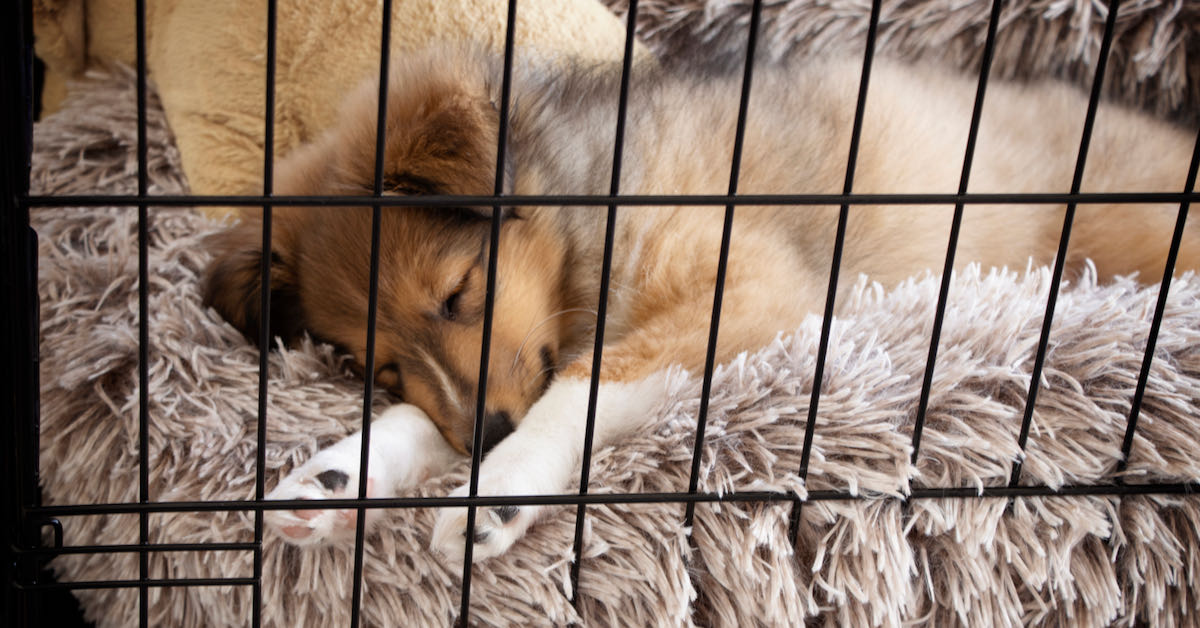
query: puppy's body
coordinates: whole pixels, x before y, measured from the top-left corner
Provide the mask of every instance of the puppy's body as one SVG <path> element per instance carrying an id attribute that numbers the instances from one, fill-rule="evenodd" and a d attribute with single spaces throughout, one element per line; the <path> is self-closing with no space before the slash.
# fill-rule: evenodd
<path id="1" fill-rule="evenodd" d="M 692 370 L 702 365 L 707 333 L 724 207 L 638 207 L 619 210 L 607 337 L 614 345 L 628 334 L 646 332 L 644 340 L 690 337 L 661 355 Z M 843 190 L 860 63 L 833 60 L 808 67 L 765 70 L 755 76 L 737 191 L 747 194 L 838 193 Z M 823 308 L 836 232 L 838 208 L 821 206 L 742 207 L 736 208 L 718 362 L 763 343 Z M 853 188 L 858 193 L 954 193 L 958 190 L 975 86 L 971 81 L 880 62 L 873 76 Z M 715 81 L 675 80 L 636 91 L 630 103 L 620 189 L 627 194 L 725 194 L 728 189 L 741 76 Z M 1082 94 L 1059 84 L 1021 87 L 995 82 L 990 89 L 971 176 L 970 192 L 1067 192 L 1070 188 L 1087 104 Z M 615 76 L 607 75 L 573 86 L 533 88 L 532 102 L 518 100 L 513 125 L 516 194 L 607 194 L 616 106 Z M 924 270 L 941 271 L 954 208 L 897 205 L 851 207 L 842 266 L 846 290 L 859 273 L 888 286 Z M 1191 135 L 1119 109 L 1105 108 L 1097 125 L 1081 190 L 1085 192 L 1182 191 L 1193 142 Z M 1160 275 L 1177 207 L 1079 206 L 1067 264 L 1076 271 L 1085 259 L 1093 260 L 1102 276 L 1138 272 L 1151 280 Z M 1062 206 L 967 206 L 957 252 L 957 262 L 1012 267 L 1052 263 L 1063 225 Z M 598 294 L 604 213 L 603 209 L 543 207 L 519 210 L 534 221 L 565 225 L 570 308 L 593 308 Z M 1179 267 L 1197 267 L 1197 232 L 1191 229 Z M 624 380 L 610 350 L 605 351 L 605 373 Z M 665 366 L 636 360 L 633 376 Z M 581 337 L 581 354 L 590 352 L 590 328 Z"/>
<path id="2" fill-rule="evenodd" d="M 484 447 L 495 445 L 480 472 L 480 494 L 562 493 L 578 474 L 604 234 L 604 207 L 517 207 L 501 229 Z M 488 223 L 477 209 L 384 209 L 381 226 L 380 299 L 376 365 L 378 380 L 428 414 L 451 446 L 470 450 L 481 342 Z M 642 426 L 670 367 L 700 371 L 705 358 L 724 207 L 653 207 L 619 208 L 595 440 L 601 445 Z M 398 62 L 389 94 L 385 191 L 401 194 L 491 194 L 495 172 L 498 86 L 496 62 L 468 52 L 440 51 Z M 766 343 L 824 306 L 838 213 L 837 207 L 740 206 L 735 211 L 717 355 L 719 362 Z M 738 185 L 740 193 L 841 193 L 858 85 L 857 63 L 816 62 L 806 67 L 760 70 L 755 76 Z M 865 193 L 952 193 L 958 190 L 974 92 L 973 82 L 879 62 L 872 77 L 853 189 Z M 608 194 L 617 106 L 615 67 L 545 77 L 529 66 L 515 74 L 506 185 L 514 194 Z M 630 195 L 724 194 L 728 189 L 741 77 L 703 81 L 641 75 L 631 91 L 619 191 Z M 364 360 L 370 209 L 281 208 L 275 213 L 273 333 L 290 335 L 306 329 Z M 1020 87 L 995 83 L 989 88 L 969 192 L 1065 192 L 1070 186 L 1087 101 L 1070 89 L 1051 85 Z M 1181 191 L 1193 141 L 1182 131 L 1121 110 L 1103 109 L 1094 136 L 1081 191 Z M 943 265 L 953 207 L 851 207 L 841 275 L 863 275 L 886 285 Z M 1172 207 L 1080 206 L 1067 264 L 1093 259 L 1101 275 L 1138 272 L 1151 279 L 1161 274 L 1175 214 Z M 373 90 L 353 96 L 339 126 L 280 165 L 279 194 L 354 194 L 371 190 L 375 132 Z M 1063 207 L 968 205 L 956 260 L 1014 267 L 1052 262 L 1063 219 Z M 207 289 L 209 301 L 247 333 L 257 333 L 258 223 L 251 219 L 222 237 Z M 340 462 L 324 457 L 293 472 L 273 495 L 319 497 L 355 488 L 356 458 Z M 493 509 L 477 523 L 477 557 L 501 553 L 528 528 L 538 508 Z M 416 477 L 393 467 L 431 472 L 452 458 L 443 443 L 426 442 L 420 459 L 389 457 L 387 444 L 373 441 L 372 476 Z M 311 511 L 276 515 L 281 531 L 300 543 L 325 539 L 332 515 Z M 446 511 L 439 521 L 435 542 L 445 553 L 460 553 L 465 512 Z M 1186 234 L 1179 267 L 1200 267 L 1200 236 L 1193 227 Z M 411 411 L 391 434 L 433 434 L 413 427 Z M 398 487 L 375 484 L 373 495 L 392 495 Z"/>

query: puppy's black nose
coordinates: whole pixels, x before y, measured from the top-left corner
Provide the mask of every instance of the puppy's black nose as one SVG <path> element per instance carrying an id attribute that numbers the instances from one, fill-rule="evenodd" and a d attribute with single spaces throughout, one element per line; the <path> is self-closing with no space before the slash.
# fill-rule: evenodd
<path id="1" fill-rule="evenodd" d="M 485 415 L 484 419 L 482 447 L 484 453 L 490 451 L 493 447 L 510 434 L 514 429 L 509 412 L 499 411 L 497 412 L 489 412 Z"/>

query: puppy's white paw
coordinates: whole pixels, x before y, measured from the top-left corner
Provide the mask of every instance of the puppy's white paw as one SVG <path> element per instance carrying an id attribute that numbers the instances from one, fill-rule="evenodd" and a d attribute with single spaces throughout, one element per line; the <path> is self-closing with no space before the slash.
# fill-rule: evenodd
<path id="1" fill-rule="evenodd" d="M 311 459 L 291 472 L 265 499 L 272 500 L 298 500 L 349 499 L 357 498 L 359 493 L 359 457 L 357 452 L 351 453 L 348 448 L 335 446 L 321 451 Z M 299 509 L 295 510 L 270 510 L 264 512 L 264 520 L 289 542 L 300 545 L 318 544 L 354 535 L 357 522 L 357 509 Z M 381 497 L 373 470 L 368 470 L 367 497 Z M 370 524 L 374 514 L 372 509 L 367 509 L 367 523 Z"/>
<path id="2" fill-rule="evenodd" d="M 445 441 L 424 413 L 413 405 L 399 404 L 390 408 L 371 424 L 370 457 L 366 494 L 368 498 L 393 498 L 402 490 L 443 472 L 460 457 Z M 323 450 L 285 477 L 266 498 L 270 500 L 290 500 L 353 499 L 359 496 L 359 475 L 362 436 L 360 431 Z M 288 541 L 301 545 L 317 544 L 355 534 L 358 509 L 299 509 L 266 511 L 265 520 Z M 367 527 L 378 517 L 378 509 L 367 509 Z"/>
<path id="3" fill-rule="evenodd" d="M 556 381 L 530 409 L 515 431 L 500 443 L 488 454 L 479 471 L 478 496 L 552 495 L 564 493 L 579 476 L 590 382 L 585 379 L 563 379 Z M 663 376 L 657 374 L 631 383 L 601 383 L 598 398 L 593 446 L 598 447 L 644 426 L 663 388 Z M 474 540 L 473 561 L 501 555 L 517 542 L 546 510 L 545 505 L 479 507 L 472 533 Z M 433 546 L 443 554 L 461 564 L 465 551 L 468 509 L 444 509 L 437 517 L 433 533 Z M 451 496 L 468 495 L 468 486 L 461 486 Z"/>
<path id="4" fill-rule="evenodd" d="M 508 505 L 476 508 L 474 533 L 473 562 L 502 554 L 521 538 L 538 517 L 543 507 L 532 505 L 519 506 Z M 439 513 L 433 532 L 433 547 L 455 564 L 461 565 L 464 558 L 468 518 L 468 508 L 446 508 Z M 516 486 L 498 487 L 494 482 L 488 482 L 481 472 L 479 494 L 496 495 L 523 495 L 540 492 L 538 489 L 522 490 Z M 469 495 L 469 486 L 463 485 L 449 495 L 457 497 Z"/>

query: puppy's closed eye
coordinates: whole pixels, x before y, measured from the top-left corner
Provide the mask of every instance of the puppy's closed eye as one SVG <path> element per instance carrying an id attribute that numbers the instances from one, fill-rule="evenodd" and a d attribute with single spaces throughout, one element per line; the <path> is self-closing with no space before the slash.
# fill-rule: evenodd
<path id="1" fill-rule="evenodd" d="M 383 194 L 388 195 L 429 195 L 439 193 L 440 188 L 434 181 L 408 173 L 391 173 L 385 175 L 382 182 Z M 366 187 L 373 190 L 374 186 L 372 181 Z"/>
<path id="2" fill-rule="evenodd" d="M 438 307 L 438 316 L 443 320 L 452 322 L 457 321 L 462 321 L 470 309 L 466 296 L 470 287 L 473 275 L 478 266 L 474 266 L 465 272 L 461 278 L 447 296 L 443 298 Z"/>
<path id="3" fill-rule="evenodd" d="M 458 319 L 463 289 L 460 287 L 443 301 L 439 308 L 439 315 L 445 320 L 450 321 L 454 321 Z"/>

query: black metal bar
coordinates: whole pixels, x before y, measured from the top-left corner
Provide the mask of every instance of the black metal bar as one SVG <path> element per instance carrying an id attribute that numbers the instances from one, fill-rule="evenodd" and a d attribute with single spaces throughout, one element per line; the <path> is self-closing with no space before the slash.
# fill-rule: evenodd
<path id="1" fill-rule="evenodd" d="M 943 322 L 954 265 L 956 251 L 965 205 L 957 202 L 954 211 L 931 337 L 912 438 L 911 464 L 915 465 L 918 459 L 921 439 L 926 418 Z M 992 10 L 990 14 L 977 87 L 958 190 L 958 194 L 966 194 L 972 165 L 995 46 L 995 40 L 1002 4 L 1001 0 L 993 0 Z"/>
<path id="2" fill-rule="evenodd" d="M 146 588 L 213 586 L 252 586 L 255 578 L 187 578 L 185 579 L 159 579 L 113 580 L 69 582 L 38 584 L 13 583 L 14 588 L 26 591 L 53 591 L 110 589 L 139 587 L 139 589 Z"/>
<path id="3" fill-rule="evenodd" d="M 1124 472 L 1127 466 L 1150 372 L 1151 365 L 1165 309 L 1170 286 L 1190 207 L 1188 203 L 1182 203 L 1179 208 L 1174 231 L 1169 249 L 1150 329 L 1148 334 L 1147 343 L 1122 443 L 1122 455 L 1117 467 L 1118 474 Z M 1199 131 L 1185 182 L 1185 191 L 1189 192 L 1194 189 L 1200 162 L 1200 133 Z"/>
<path id="4" fill-rule="evenodd" d="M 136 43 L 137 173 L 138 219 L 138 321 L 139 354 L 138 373 L 138 437 L 139 459 L 138 473 L 139 483 L 138 495 L 139 503 L 149 502 L 149 450 L 148 431 L 149 417 L 148 370 L 149 366 L 148 335 L 148 289 L 149 285 L 148 262 L 148 208 L 145 200 L 148 193 L 146 91 L 147 87 L 145 37 L 145 0 L 136 0 Z M 148 588 L 143 584 L 139 589 L 139 625 L 144 628 L 148 625 Z M 149 543 L 148 514 L 142 513 L 139 518 L 139 541 L 143 546 Z M 146 582 L 149 576 L 148 553 L 143 550 L 139 555 L 139 581 Z"/>
<path id="5" fill-rule="evenodd" d="M 269 367 L 271 304 L 271 278 L 272 206 L 264 205 L 262 209 L 262 253 L 260 263 L 260 309 L 258 399 L 256 434 L 255 500 L 261 502 L 265 494 L 266 440 Z M 263 176 L 263 196 L 268 197 L 273 195 L 275 92 L 277 24 L 277 0 L 268 0 L 265 78 Z M 263 560 L 262 547 L 264 524 L 262 511 L 255 511 L 254 532 L 252 607 L 251 626 L 257 628 L 261 625 L 262 608 L 262 576 Z"/>
<path id="6" fill-rule="evenodd" d="M 373 203 L 370 248 L 367 334 L 364 361 L 365 376 L 364 380 L 358 495 L 359 501 L 367 498 L 372 406 L 375 376 L 380 245 L 382 212 L 382 205 Z M 392 0 L 384 0 L 382 5 L 380 59 L 372 197 L 376 200 L 382 196 L 385 163 L 390 49 L 392 14 Z M 357 507 L 352 581 L 351 628 L 357 628 L 361 621 L 362 579 L 365 544 L 365 531 L 366 509 Z"/>
<path id="7" fill-rule="evenodd" d="M 372 208 L 372 222 L 370 260 L 370 275 L 368 301 L 368 314 L 364 385 L 358 495 L 359 500 L 366 499 L 369 465 L 369 444 L 372 400 L 374 392 L 376 327 L 377 321 L 378 287 L 381 209 L 378 205 Z M 365 537 L 365 510 L 360 503 L 357 509 L 355 537 L 351 617 L 351 627 L 359 626 L 360 618 Z"/>
<path id="8" fill-rule="evenodd" d="M 734 213 L 734 203 L 726 204 L 714 295 L 709 336 L 706 354 L 695 440 L 689 479 L 688 493 L 697 492 L 704 437 L 715 358 Z M 756 46 L 762 6 L 762 0 L 754 0 L 749 27 L 747 48 L 728 190 L 728 196 L 736 196 L 740 172 L 746 120 L 749 103 Z M 685 508 L 684 526 L 690 529 L 694 521 L 694 503 L 689 502 Z"/>
<path id="9" fill-rule="evenodd" d="M 1043 324 L 1032 372 L 1028 394 L 1018 440 L 1021 455 L 1013 464 L 1009 482 L 1009 486 L 1016 486 L 1019 482 L 1027 442 L 1040 385 L 1040 380 L 1045 361 L 1057 298 L 1064 269 L 1076 204 L 1072 202 L 1067 205 L 1064 217 L 1059 247 L 1057 252 Z M 1105 71 L 1113 37 L 1116 19 L 1119 10 L 1120 0 L 1111 0 L 1108 6 L 1108 14 L 1086 115 L 1070 192 L 1075 194 L 1081 189 L 1087 155 L 1101 93 Z"/>
<path id="10" fill-rule="evenodd" d="M 806 482 L 810 455 L 813 441 L 830 335 L 836 302 L 836 296 L 849 212 L 849 204 L 843 203 L 840 208 L 818 349 L 798 476 Z M 849 195 L 853 186 L 872 65 L 882 0 L 873 0 L 864 55 L 843 189 L 843 194 Z M 803 502 L 795 500 L 789 518 L 789 537 L 795 544 L 798 534 Z"/>
<path id="11" fill-rule="evenodd" d="M 473 433 L 470 478 L 468 488 L 468 497 L 478 496 L 479 470 L 482 458 L 483 428 L 485 423 L 487 383 L 494 307 L 499 241 L 502 218 L 501 209 L 506 157 L 517 7 L 517 0 L 509 0 L 506 21 L 505 43 L 501 92 L 494 195 L 497 200 L 492 205 L 493 212 L 490 231 L 484 316 L 477 401 Z M 458 625 L 469 625 L 469 613 L 474 541 L 474 530 L 477 511 L 473 501 L 468 506 L 462 574 L 462 592 Z"/>
<path id="12" fill-rule="evenodd" d="M 792 502 L 796 498 L 793 493 L 760 491 L 735 493 L 666 493 L 511 496 L 443 498 L 406 498 L 367 500 L 368 507 L 437 507 L 460 506 L 471 503 L 481 506 L 516 505 L 564 505 L 577 503 L 581 499 L 590 504 L 713 503 L 718 502 Z M 994 499 L 1059 497 L 1157 495 L 1197 495 L 1200 491 L 1200 483 L 1167 483 L 1163 484 L 1121 484 L 1066 486 L 1055 489 L 1033 486 L 1006 486 L 915 489 L 907 498 L 895 496 L 890 499 Z M 198 578 L 62 583 L 48 585 L 13 583 L 14 587 L 24 590 L 83 589 L 137 587 L 236 585 L 253 585 L 254 578 Z M 289 509 L 300 507 L 321 508 L 347 508 L 359 506 L 361 501 L 354 499 L 322 500 L 318 506 L 303 501 L 268 503 Z M 830 501 L 880 499 L 884 497 L 833 491 L 815 491 L 806 496 L 806 501 Z M 75 510 L 82 506 L 57 506 L 36 509 L 40 511 Z M 232 502 L 234 510 L 250 509 L 251 502 Z M 157 502 L 154 507 L 183 505 L 170 502 Z M 143 551 L 143 546 L 131 546 L 130 551 Z M 115 504 L 123 508 L 135 504 Z M 443 503 L 416 503 L 412 502 L 447 502 Z"/>
<path id="13" fill-rule="evenodd" d="M 25 526 L 24 506 L 40 506 L 38 440 L 38 302 L 36 282 L 36 238 L 29 225 L 29 209 L 19 200 L 28 194 L 30 165 L 33 100 L 31 1 L 0 3 L 0 86 L 0 137 L 4 137 L 4 149 L 0 151 L 0 293 L 6 296 L 0 323 L 0 405 L 7 415 L 0 432 L 0 478 L 0 525 L 3 547 L 3 592 L 0 596 L 0 622 L 10 626 L 35 625 L 39 622 L 32 596 L 7 585 L 29 574 L 36 576 L 38 564 L 19 560 L 18 551 L 39 543 L 38 532 Z"/>
<path id="14" fill-rule="evenodd" d="M 795 502 L 796 493 L 781 491 L 743 491 L 739 492 L 716 492 L 600 493 L 509 496 L 405 497 L 360 500 L 352 498 L 321 500 L 271 500 L 259 505 L 249 501 L 175 502 L 54 505 L 28 508 L 27 516 L 68 516 L 180 512 L 237 512 L 257 510 L 349 509 L 358 507 L 395 509 L 424 508 L 481 507 L 539 505 L 546 506 L 616 504 L 739 502 Z M 1072 485 L 1055 488 L 1040 486 L 935 487 L 914 489 L 909 496 L 889 496 L 877 494 L 852 493 L 846 490 L 821 490 L 808 492 L 803 501 L 856 501 L 890 498 L 905 500 L 941 498 L 998 497 L 1050 497 L 1092 495 L 1110 495 L 1185 494 L 1200 493 L 1200 483 L 1174 483 Z"/>
<path id="15" fill-rule="evenodd" d="M 599 294 L 598 298 L 595 335 L 593 346 L 593 357 L 581 468 L 579 493 L 585 496 L 588 492 L 594 435 L 596 407 L 601 369 L 608 299 L 617 208 L 616 204 L 610 204 L 607 212 Z M 610 188 L 610 196 L 616 197 L 619 193 L 629 87 L 634 47 L 638 0 L 630 0 L 626 17 L 626 29 L 619 94 Z M 571 600 L 575 605 L 578 600 L 578 589 L 583 547 L 583 532 L 587 506 L 580 503 L 577 507 L 573 546 L 574 560 L 570 568 Z"/>
<path id="16" fill-rule="evenodd" d="M 89 545 L 37 548 L 16 548 L 15 553 L 19 555 L 46 556 L 110 553 L 131 553 L 144 551 L 157 552 L 218 551 L 254 551 L 260 546 L 255 543 L 172 543 L 144 545 L 138 544 L 96 545 Z"/>
<path id="17" fill-rule="evenodd" d="M 1200 202 L 1200 192 L 1107 192 L 1103 193 L 998 193 L 808 194 L 670 195 L 625 195 L 615 198 L 605 195 L 513 195 L 505 196 L 473 195 L 388 196 L 378 199 L 369 197 L 344 195 L 300 196 L 207 195 L 203 196 L 171 195 L 151 196 L 154 205 L 165 207 L 254 206 L 269 205 L 344 207 L 380 204 L 384 207 L 453 207 L 498 205 L 515 206 L 609 206 L 716 206 L 739 205 L 783 206 L 889 205 L 897 206 L 920 205 L 988 204 L 1033 205 L 1060 204 L 1172 204 Z M 20 204 L 33 208 L 49 207 L 78 208 L 105 206 L 135 206 L 142 202 L 138 197 L 127 195 L 71 195 L 57 196 L 31 195 L 18 198 Z"/>

